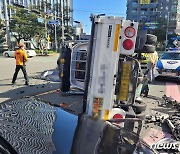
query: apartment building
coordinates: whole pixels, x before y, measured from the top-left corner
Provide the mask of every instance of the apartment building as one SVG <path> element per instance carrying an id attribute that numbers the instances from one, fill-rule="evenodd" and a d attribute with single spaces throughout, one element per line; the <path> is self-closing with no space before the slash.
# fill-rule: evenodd
<path id="1" fill-rule="evenodd" d="M 72 10 L 72 0 L 7 0 L 6 2 L 11 5 L 16 4 L 23 6 L 27 8 L 30 8 L 39 9 L 39 11 L 42 11 L 47 13 L 48 14 L 53 14 L 60 18 L 61 18 L 62 14 L 61 12 L 62 12 L 61 6 L 63 5 L 64 22 L 64 26 L 72 26 L 72 15 L 73 17 Z M 4 0 L 1 0 L 0 3 L 0 15 L 1 19 L 3 19 L 5 18 L 4 11 Z M 8 10 L 8 13 L 9 19 L 13 13 L 13 10 Z M 56 9 L 56 13 L 55 11 Z"/>
<path id="2" fill-rule="evenodd" d="M 127 10 L 126 15 L 127 13 L 127 19 L 137 21 L 141 23 L 145 23 L 149 22 L 156 23 L 159 18 L 163 18 L 167 21 L 168 29 L 168 34 L 172 34 L 175 33 L 180 35 L 180 0 L 150 0 L 150 4 L 140 4 L 140 0 L 127 0 Z M 152 26 L 147 28 L 153 29 L 157 28 L 157 26 L 156 24 L 152 24 Z"/>

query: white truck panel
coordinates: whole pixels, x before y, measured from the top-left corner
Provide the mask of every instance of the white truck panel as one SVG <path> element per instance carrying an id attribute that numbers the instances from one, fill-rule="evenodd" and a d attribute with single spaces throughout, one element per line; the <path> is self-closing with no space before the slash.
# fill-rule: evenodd
<path id="1" fill-rule="evenodd" d="M 103 118 L 106 114 L 112 107 L 113 100 L 115 88 L 114 80 L 117 68 L 118 61 L 119 57 L 118 47 L 119 41 L 120 30 L 123 18 L 117 17 L 100 17 L 95 19 L 96 25 L 95 30 L 94 43 L 93 50 L 95 50 L 93 57 L 92 55 L 92 60 L 91 73 L 89 85 L 87 103 L 88 103 L 87 107 L 87 114 L 92 116 L 96 118 Z"/>

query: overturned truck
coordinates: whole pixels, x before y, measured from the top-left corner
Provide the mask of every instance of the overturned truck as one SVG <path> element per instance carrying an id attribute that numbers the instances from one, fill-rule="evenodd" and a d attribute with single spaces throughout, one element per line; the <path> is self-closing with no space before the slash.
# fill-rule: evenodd
<path id="1" fill-rule="evenodd" d="M 153 35 L 149 35 L 145 32 L 138 32 L 138 23 L 126 20 L 120 17 L 108 16 L 91 16 L 92 25 L 91 34 L 91 40 L 87 43 L 82 43 L 74 47 L 72 52 L 70 47 L 65 46 L 61 55 L 60 64 L 61 91 L 65 93 L 69 91 L 71 86 L 78 88 L 84 91 L 83 106 L 83 112 L 77 116 L 72 113 L 46 102 L 32 98 L 28 98 L 10 102 L 6 102 L 0 105 L 2 125 L 0 127 L 2 139 L 1 141 L 0 152 L 5 153 L 20 153 L 24 154 L 35 153 L 43 153 L 66 154 L 70 153 L 83 154 L 90 154 L 94 153 L 111 154 L 119 153 L 123 154 L 138 153 L 142 152 L 147 154 L 156 152 L 145 144 L 141 139 L 139 135 L 142 127 L 142 120 L 136 116 L 143 111 L 144 107 L 140 109 L 135 104 L 136 100 L 135 95 L 136 90 L 141 73 L 139 61 L 137 59 L 139 53 L 144 52 L 154 52 L 157 38 Z M 137 132 L 133 131 L 137 121 Z"/>

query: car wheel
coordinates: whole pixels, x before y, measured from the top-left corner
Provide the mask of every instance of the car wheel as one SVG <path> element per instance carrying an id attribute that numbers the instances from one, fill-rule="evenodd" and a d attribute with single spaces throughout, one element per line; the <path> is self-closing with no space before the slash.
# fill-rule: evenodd
<path id="1" fill-rule="evenodd" d="M 7 53 L 5 53 L 5 57 L 9 57 L 9 54 Z"/>
<path id="2" fill-rule="evenodd" d="M 143 48 L 143 52 L 144 51 L 143 53 L 150 53 L 154 53 L 154 52 L 156 49 L 156 47 L 152 45 L 146 44 L 145 44 Z"/>
<path id="3" fill-rule="evenodd" d="M 157 36 L 151 34 L 147 34 L 147 37 L 146 44 L 152 45 L 156 45 L 157 41 Z"/>

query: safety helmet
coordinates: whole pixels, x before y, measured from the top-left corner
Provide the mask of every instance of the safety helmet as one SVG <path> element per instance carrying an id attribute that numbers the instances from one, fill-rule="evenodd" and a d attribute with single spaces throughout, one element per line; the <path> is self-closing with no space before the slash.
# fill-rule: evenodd
<path id="1" fill-rule="evenodd" d="M 24 43 L 20 42 L 18 45 L 18 47 L 24 47 L 25 46 Z"/>

